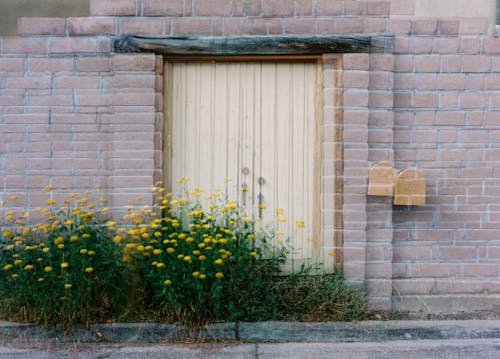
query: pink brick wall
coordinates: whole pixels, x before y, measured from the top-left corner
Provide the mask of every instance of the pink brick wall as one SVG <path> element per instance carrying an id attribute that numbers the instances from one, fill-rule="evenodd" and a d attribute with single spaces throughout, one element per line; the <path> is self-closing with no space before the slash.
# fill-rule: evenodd
<path id="1" fill-rule="evenodd" d="M 44 203 L 39 191 L 46 183 L 80 192 L 99 183 L 117 208 L 135 195 L 149 195 L 149 185 L 162 178 L 162 59 L 152 54 L 114 54 L 111 48 L 111 36 L 125 34 L 162 35 L 207 35 L 348 34 L 357 33 L 394 35 L 385 53 L 345 54 L 334 59 L 324 55 L 324 128 L 323 188 L 322 229 L 325 249 L 343 250 L 343 269 L 349 281 L 363 283 L 377 308 L 420 310 L 422 302 L 429 308 L 439 310 L 450 294 L 457 300 L 455 308 L 491 309 L 500 293 L 500 204 L 500 186 L 496 178 L 500 170 L 500 41 L 479 31 L 474 38 L 458 35 L 466 20 L 454 18 L 414 18 L 413 1 L 301 0 L 192 0 L 90 0 L 91 17 L 85 18 L 51 19 L 19 19 L 19 37 L 0 37 L 0 198 L 13 207 L 35 207 Z M 419 208 L 393 208 L 390 198 L 367 197 L 367 175 L 370 165 L 381 160 L 393 161 L 398 170 L 415 165 L 427 176 L 427 205 Z M 328 171 L 336 166 L 334 148 L 339 145 L 334 135 L 340 126 L 343 136 L 343 189 L 342 224 L 335 223 L 336 178 Z M 475 306 L 466 300 L 478 295 L 485 296 Z M 340 230 L 343 248 L 334 247 Z"/>

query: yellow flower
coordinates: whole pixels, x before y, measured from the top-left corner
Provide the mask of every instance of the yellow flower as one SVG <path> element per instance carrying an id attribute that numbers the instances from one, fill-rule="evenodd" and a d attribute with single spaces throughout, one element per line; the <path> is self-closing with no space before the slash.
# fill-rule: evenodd
<path id="1" fill-rule="evenodd" d="M 252 218 L 251 220 L 251 217 L 246 216 L 241 219 L 245 222 L 251 222 Z"/>
<path id="2" fill-rule="evenodd" d="M 72 286 L 72 284 L 67 283 L 64 285 L 65 289 L 70 289 Z"/>
<path id="3" fill-rule="evenodd" d="M 159 249 L 154 249 L 153 252 L 153 254 L 158 255 L 162 253 L 163 252 Z"/>
<path id="4" fill-rule="evenodd" d="M 74 242 L 79 240 L 79 237 L 77 235 L 73 235 L 70 237 L 70 241 Z"/>
<path id="5" fill-rule="evenodd" d="M 73 221 L 68 219 L 68 220 L 65 221 L 65 224 L 68 225 L 72 225 L 74 222 Z"/>
<path id="6" fill-rule="evenodd" d="M 108 227 L 114 227 L 116 224 L 116 222 L 112 221 L 108 221 L 107 224 Z"/>
<path id="7" fill-rule="evenodd" d="M 116 235 L 115 237 L 114 235 L 113 242 L 117 244 L 121 242 L 122 241 L 122 237 L 120 235 Z"/>
<path id="8" fill-rule="evenodd" d="M 11 277 L 14 279 L 18 277 L 18 274 L 14 273 L 15 274 L 11 274 Z"/>
<path id="9" fill-rule="evenodd" d="M 28 266 L 27 264 L 24 268 L 24 270 L 29 270 L 33 269 L 33 265 L 28 264 Z"/>
<path id="10" fill-rule="evenodd" d="M 43 279 L 45 278 L 41 277 L 39 279 L 38 277 L 38 282 L 41 282 L 45 280 Z"/>
<path id="11" fill-rule="evenodd" d="M 280 216 L 277 218 L 278 222 L 286 222 L 286 218 L 282 216 Z"/>
<path id="12" fill-rule="evenodd" d="M 205 279 L 206 277 L 206 275 L 204 274 L 200 274 L 199 278 L 201 279 Z"/>
<path id="13" fill-rule="evenodd" d="M 335 255 L 335 251 L 334 250 L 330 250 L 328 253 L 328 255 L 333 257 Z"/>
<path id="14" fill-rule="evenodd" d="M 217 259 L 213 262 L 217 265 L 221 265 L 223 264 L 223 260 L 219 258 L 220 259 Z"/>
<path id="15" fill-rule="evenodd" d="M 257 256 L 257 252 L 253 251 L 249 254 L 252 254 L 250 255 L 254 257 Z"/>
<path id="16" fill-rule="evenodd" d="M 176 257 L 179 259 L 183 259 L 184 257 L 184 255 L 182 254 L 180 254 Z"/>
<path id="17" fill-rule="evenodd" d="M 47 201 L 46 199 L 46 204 L 49 205 L 55 205 L 56 203 L 56 201 L 52 199 L 48 199 Z"/>
<path id="18" fill-rule="evenodd" d="M 60 249 L 63 249 L 64 248 L 64 244 L 59 244 L 56 246 Z"/>
<path id="19" fill-rule="evenodd" d="M 93 267 L 87 267 L 86 269 L 85 267 L 85 272 L 88 273 L 90 273 L 94 271 Z"/>
<path id="20" fill-rule="evenodd" d="M 197 271 L 196 271 L 192 273 L 192 276 L 195 277 L 199 277 L 200 275 L 201 274 Z"/>
<path id="21" fill-rule="evenodd" d="M 56 245 L 61 243 L 65 240 L 60 236 L 59 236 L 54 240 L 54 244 L 56 244 Z"/>
<path id="22" fill-rule="evenodd" d="M 201 254 L 202 253 L 198 250 L 194 250 L 193 252 L 192 250 L 192 254 L 197 256 Z"/>
<path id="23" fill-rule="evenodd" d="M 52 267 L 50 266 L 46 266 L 44 269 L 45 273 L 46 271 L 47 273 L 52 271 Z"/>
<path id="24" fill-rule="evenodd" d="M 18 265 L 22 263 L 22 260 L 18 259 L 13 262 L 14 265 Z"/>
<path id="25" fill-rule="evenodd" d="M 54 186 L 48 185 L 44 187 L 44 190 L 49 191 L 50 191 L 54 188 L 52 187 Z"/>
<path id="26" fill-rule="evenodd" d="M 164 284 L 168 286 L 172 284 L 172 281 L 168 279 L 164 281 Z"/>
<path id="27" fill-rule="evenodd" d="M 6 270 L 9 270 L 13 267 L 12 264 L 8 264 L 3 267 L 5 271 Z"/>
<path id="28" fill-rule="evenodd" d="M 202 261 L 206 260 L 207 257 L 204 255 L 200 255 L 199 258 L 200 261 Z"/>
<path id="29" fill-rule="evenodd" d="M 165 263 L 159 262 L 161 263 L 157 263 L 156 266 L 157 268 L 161 268 L 165 267 Z"/>
<path id="30" fill-rule="evenodd" d="M 97 253 L 95 251 L 91 250 L 89 252 L 88 250 L 88 255 L 91 256 L 95 255 Z"/>
<path id="31" fill-rule="evenodd" d="M 303 220 L 296 220 L 296 225 L 300 228 L 304 228 L 305 226 L 305 224 Z"/>
<path id="32" fill-rule="evenodd" d="M 224 277 L 224 274 L 221 272 L 217 272 L 215 275 L 216 278 L 220 278 Z"/>
<path id="33" fill-rule="evenodd" d="M 184 256 L 183 259 L 184 261 L 189 262 L 191 261 L 191 257 L 189 256 Z"/>
<path id="34" fill-rule="evenodd" d="M 175 249 L 170 247 L 169 246 L 166 250 L 168 254 L 169 252 L 169 254 L 175 252 Z"/>
<path id="35" fill-rule="evenodd" d="M 68 262 L 62 262 L 60 266 L 62 269 L 67 268 L 69 266 Z"/>

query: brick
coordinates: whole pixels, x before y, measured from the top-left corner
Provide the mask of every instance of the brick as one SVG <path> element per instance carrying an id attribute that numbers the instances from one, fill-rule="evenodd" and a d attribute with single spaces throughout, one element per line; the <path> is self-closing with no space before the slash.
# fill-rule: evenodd
<path id="1" fill-rule="evenodd" d="M 343 14 L 343 2 L 335 0 L 317 0 L 315 3 L 314 12 L 315 16 L 338 16 Z M 357 14 L 360 15 L 362 14 Z"/>
<path id="2" fill-rule="evenodd" d="M 69 33 L 72 35 L 109 35 L 116 34 L 116 19 L 108 17 L 104 18 L 98 17 L 72 17 L 68 19 L 69 27 Z"/>
<path id="3" fill-rule="evenodd" d="M 365 54 L 344 54 L 343 57 L 343 66 L 344 70 L 369 70 L 370 60 L 370 59 L 369 55 Z"/>
<path id="4" fill-rule="evenodd" d="M 31 38 L 9 37 L 4 37 L 2 44 L 2 52 L 10 54 L 45 54 L 47 45 L 47 38 Z"/>
<path id="5" fill-rule="evenodd" d="M 400 35 L 406 35 L 410 34 L 411 30 L 411 23 L 409 20 L 403 19 L 405 20 L 399 19 L 390 19 L 388 30 L 390 33 Z"/>
<path id="6" fill-rule="evenodd" d="M 334 20 L 335 26 L 335 33 L 338 34 L 344 34 L 361 33 L 363 30 L 363 18 L 359 17 L 360 18 L 339 18 Z"/>
<path id="7" fill-rule="evenodd" d="M 413 94 L 413 106 L 417 108 L 436 108 L 438 104 L 438 98 L 437 94 L 433 93 L 427 93 L 423 92 L 421 93 L 417 93 Z"/>
<path id="8" fill-rule="evenodd" d="M 12 89 L 20 88 L 27 89 L 46 89 L 51 87 L 51 77 L 47 76 L 38 76 L 34 77 L 9 77 L 6 79 L 6 83 L 5 87 Z"/>
<path id="9" fill-rule="evenodd" d="M 500 52 L 500 39 L 498 38 L 485 38 L 483 41 L 483 53 L 490 54 L 499 54 Z"/>
<path id="10" fill-rule="evenodd" d="M 489 72 L 491 69 L 491 58 L 486 56 L 477 56 L 467 55 L 463 57 L 463 72 Z"/>
<path id="11" fill-rule="evenodd" d="M 487 109 L 489 104 L 489 99 L 487 94 L 481 94 L 471 93 L 469 94 L 461 94 L 460 97 L 460 102 L 461 108 L 466 109 Z"/>
<path id="12" fill-rule="evenodd" d="M 414 38 L 410 38 L 410 46 L 411 52 L 416 53 L 414 54 L 431 53 L 432 51 L 432 38 L 430 37 L 412 37 Z"/>
<path id="13" fill-rule="evenodd" d="M 439 19 L 438 26 L 438 34 L 440 35 L 457 36 L 459 33 L 460 20 L 458 19 Z"/>
<path id="14" fill-rule="evenodd" d="M 149 71 L 154 72 L 156 65 L 155 60 L 155 56 L 152 54 L 117 54 L 110 58 L 111 65 L 113 70 L 120 71 Z"/>
<path id="15" fill-rule="evenodd" d="M 454 55 L 449 55 L 445 56 L 441 56 L 441 68 L 442 72 L 448 72 L 446 73 L 457 72 L 461 72 L 462 66 L 462 56 Z"/>
<path id="16" fill-rule="evenodd" d="M 440 74 L 438 77 L 438 88 L 442 90 L 463 90 L 465 87 L 465 75 L 463 74 Z"/>
<path id="17" fill-rule="evenodd" d="M 394 74 L 394 83 L 393 85 L 395 90 L 402 90 L 411 89 L 415 87 L 414 80 L 414 75 L 412 74 Z"/>
<path id="18" fill-rule="evenodd" d="M 93 38 L 82 37 L 80 38 L 50 38 L 48 48 L 49 53 L 60 54 L 88 53 L 96 53 L 96 40 Z"/>
<path id="19" fill-rule="evenodd" d="M 466 77 L 466 89 L 471 90 L 484 90 L 485 88 L 485 75 L 483 74 L 468 74 Z"/>
<path id="20" fill-rule="evenodd" d="M 262 4 L 261 0 L 248 0 L 247 3 L 247 15 L 250 16 L 261 16 L 262 14 Z"/>
<path id="21" fill-rule="evenodd" d="M 90 15 L 93 16 L 135 16 L 139 15 L 136 6 L 136 0 L 115 0 L 111 1 L 95 0 L 90 0 Z M 148 0 L 142 0 L 145 2 Z"/>
<path id="22" fill-rule="evenodd" d="M 392 0 L 391 3 L 391 15 L 414 15 L 415 9 L 415 1 L 413 0 Z"/>
<path id="23" fill-rule="evenodd" d="M 296 16 L 311 16 L 313 11 L 312 6 L 312 1 L 310 0 L 296 0 L 295 3 L 295 12 Z"/>
<path id="24" fill-rule="evenodd" d="M 316 32 L 315 25 L 315 20 L 313 19 L 291 18 L 288 18 L 284 20 L 285 24 L 285 34 L 313 34 Z"/>
<path id="25" fill-rule="evenodd" d="M 97 89 L 99 86 L 100 78 L 96 76 L 90 76 L 87 74 L 83 75 L 59 75 L 55 77 L 54 82 L 54 86 L 57 88 L 93 88 Z"/>
<path id="26" fill-rule="evenodd" d="M 487 17 L 477 17 L 473 18 L 460 18 L 459 34 L 464 35 L 468 34 L 473 35 L 479 35 L 484 34 L 484 35 L 488 34 L 490 25 L 490 19 Z"/>
<path id="27" fill-rule="evenodd" d="M 368 88 L 369 84 L 369 79 L 368 72 L 364 71 L 345 71 L 343 75 L 343 79 L 344 87 L 347 88 Z"/>
<path id="28" fill-rule="evenodd" d="M 428 55 L 425 55 L 421 56 L 416 56 L 415 59 L 415 71 L 418 72 L 439 72 L 440 66 L 440 57 L 438 56 Z"/>
<path id="29" fill-rule="evenodd" d="M 415 88 L 418 90 L 435 90 L 437 87 L 437 76 L 434 74 L 419 74 L 415 75 Z"/>
<path id="30" fill-rule="evenodd" d="M 209 1 L 205 0 L 194 0 L 194 12 L 193 16 L 227 16 L 231 15 L 232 9 L 232 0 L 213 0 Z"/>
<path id="31" fill-rule="evenodd" d="M 459 107 L 459 95 L 458 97 L 456 93 L 440 93 L 439 98 L 439 108 L 443 110 L 450 109 L 458 109 Z"/>
<path id="32" fill-rule="evenodd" d="M 393 103 L 393 97 L 392 93 L 388 92 L 380 91 L 370 91 L 369 98 L 369 106 L 372 107 L 377 107 L 388 108 L 392 107 Z"/>
<path id="33" fill-rule="evenodd" d="M 366 11 L 366 15 L 368 16 L 372 15 L 373 16 L 387 16 L 390 14 L 391 2 L 389 1 L 370 1 L 365 3 Z"/>
<path id="34" fill-rule="evenodd" d="M 490 74 L 486 76 L 486 89 L 489 90 L 500 90 L 500 74 Z"/>
<path id="35" fill-rule="evenodd" d="M 395 92 L 394 95 L 394 107 L 397 108 L 410 108 L 411 106 L 411 95 L 410 93 L 400 92 Z"/>
<path id="36" fill-rule="evenodd" d="M 460 44 L 460 42 L 458 38 L 435 38 L 434 40 L 433 49 L 433 53 L 444 54 L 454 54 L 459 52 Z"/>
<path id="37" fill-rule="evenodd" d="M 26 17 L 19 18 L 17 23 L 18 27 L 18 34 L 23 36 L 34 35 L 65 35 L 66 31 L 66 19 L 62 18 L 27 17 Z"/>
<path id="38" fill-rule="evenodd" d="M 72 71 L 74 67 L 74 62 L 73 57 L 49 58 L 40 58 L 32 57 L 28 59 L 29 71 L 34 72 L 53 72 L 68 71 Z"/>
<path id="39" fill-rule="evenodd" d="M 211 34 L 211 20 L 206 18 L 177 18 L 172 21 L 172 33 L 176 35 L 182 34 L 186 34 L 207 35 Z"/>
<path id="40" fill-rule="evenodd" d="M 295 2 L 287 0 L 276 0 L 272 1 L 262 1 L 262 15 L 265 17 L 290 16 L 293 16 L 295 11 Z"/>
<path id="41" fill-rule="evenodd" d="M 394 53 L 397 54 L 406 54 L 410 52 L 410 38 L 405 36 L 397 36 L 394 40 Z"/>
<path id="42" fill-rule="evenodd" d="M 412 28 L 412 34 L 417 35 L 436 35 L 437 33 L 437 19 L 433 18 L 428 18 L 430 19 L 417 19 L 413 21 Z"/>
<path id="43" fill-rule="evenodd" d="M 481 49 L 481 43 L 480 39 L 472 38 L 462 38 L 461 41 L 461 52 L 465 53 L 466 54 L 479 54 Z"/>
<path id="44" fill-rule="evenodd" d="M 87 72 L 92 72 L 109 71 L 111 67 L 111 62 L 109 57 L 85 57 L 79 56 L 76 60 L 78 71 Z"/>
<path id="45" fill-rule="evenodd" d="M 246 16 L 246 0 L 233 0 L 233 5 L 232 16 Z"/>
<path id="46" fill-rule="evenodd" d="M 334 27 L 334 20 L 332 19 L 317 19 L 316 22 L 316 28 L 317 34 L 331 34 L 335 32 Z"/>
<path id="47" fill-rule="evenodd" d="M 363 32 L 370 33 L 384 33 L 387 31 L 388 21 L 386 18 L 365 18 L 364 24 L 363 27 Z"/>
<path id="48" fill-rule="evenodd" d="M 0 72 L 20 72 L 24 71 L 24 59 L 19 57 L 8 57 L 10 58 L 5 57 L 5 58 L 0 57 Z"/>
<path id="49" fill-rule="evenodd" d="M 170 33 L 170 28 L 165 24 L 165 20 L 161 18 L 121 18 L 120 21 L 120 34 L 132 34 L 155 35 L 165 35 Z"/>

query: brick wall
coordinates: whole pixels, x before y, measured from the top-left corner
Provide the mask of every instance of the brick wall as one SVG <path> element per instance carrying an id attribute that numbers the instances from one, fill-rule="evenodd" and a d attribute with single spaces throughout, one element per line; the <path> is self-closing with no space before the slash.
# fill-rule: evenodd
<path id="1" fill-rule="evenodd" d="M 500 185 L 496 179 L 500 166 L 500 116 L 500 40 L 488 36 L 487 16 L 441 17 L 418 16 L 418 4 L 413 0 L 374 1 L 288 0 L 188 0 L 90 0 L 91 17 L 62 19 L 24 18 L 18 22 L 20 37 L 0 37 L 0 199 L 9 207 L 35 207 L 44 203 L 39 191 L 46 183 L 78 192 L 100 184 L 116 209 L 136 194 L 148 198 L 150 185 L 162 177 L 163 74 L 161 57 L 150 54 L 115 54 L 111 48 L 111 36 L 125 34 L 164 35 L 349 34 L 356 33 L 392 35 L 383 53 L 324 55 L 324 134 L 322 231 L 324 249 L 342 252 L 344 273 L 350 281 L 364 284 L 376 308 L 447 311 L 491 309 L 498 305 L 500 253 Z M 399 170 L 416 165 L 427 177 L 427 205 L 415 208 L 393 208 L 391 198 L 366 196 L 369 165 L 381 160 L 391 160 Z M 334 154 L 339 145 L 343 152 L 342 201 L 333 188 L 340 182 L 325 169 L 341 166 Z M 342 223 L 335 222 L 336 204 L 341 203 Z M 338 238 L 343 238 L 342 248 L 336 247 Z M 342 143 L 336 135 L 340 129 Z"/>

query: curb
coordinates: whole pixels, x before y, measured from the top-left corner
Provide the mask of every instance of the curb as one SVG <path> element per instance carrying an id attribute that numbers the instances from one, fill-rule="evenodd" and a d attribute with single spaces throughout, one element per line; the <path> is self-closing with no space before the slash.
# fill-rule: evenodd
<path id="1" fill-rule="evenodd" d="M 444 321 L 390 321 L 338 322 L 307 323 L 299 322 L 215 323 L 196 329 L 181 326 L 153 323 L 128 323 L 96 324 L 87 329 L 81 328 L 75 328 L 63 335 L 60 328 L 44 328 L 36 325 L 5 322 L 0 322 L 0 341 L 12 340 L 28 342 L 50 340 L 95 342 L 130 343 L 136 342 L 147 343 L 175 340 L 193 339 L 198 340 L 223 340 L 287 342 L 368 342 L 429 339 L 434 340 L 463 339 L 500 339 L 500 320 L 448 320 Z"/>

